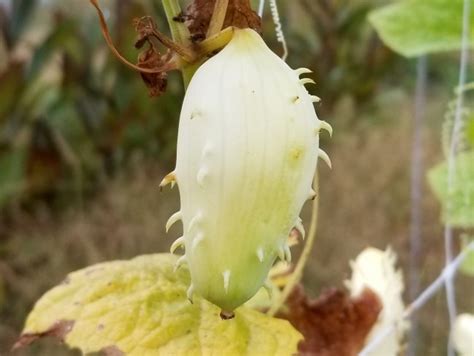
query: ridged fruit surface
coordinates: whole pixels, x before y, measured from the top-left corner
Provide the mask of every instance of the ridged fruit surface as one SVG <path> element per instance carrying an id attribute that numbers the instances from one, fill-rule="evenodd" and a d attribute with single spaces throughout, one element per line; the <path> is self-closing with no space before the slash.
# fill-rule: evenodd
<path id="1" fill-rule="evenodd" d="M 176 169 L 166 177 L 163 183 L 177 183 L 180 191 L 181 209 L 170 218 L 167 228 L 180 219 L 183 223 L 183 236 L 174 243 L 171 250 L 185 246 L 185 253 L 179 262 L 189 264 L 192 282 L 189 292 L 190 298 L 194 291 L 227 311 L 232 311 L 252 297 L 265 283 L 269 270 L 277 257 L 288 260 L 292 258 L 287 243 L 288 234 L 294 226 L 303 231 L 299 214 L 304 202 L 315 195 L 311 185 L 319 156 L 329 162 L 327 155 L 319 149 L 319 132 L 323 129 L 331 131 L 330 126 L 317 118 L 313 104 L 319 98 L 309 95 L 304 85 L 313 81 L 307 78 L 300 79 L 300 75 L 311 72 L 307 69 L 293 70 L 270 50 L 258 34 L 251 29 L 237 30 L 232 40 L 223 50 L 201 66 L 195 74 L 187 90 L 180 117 Z"/>

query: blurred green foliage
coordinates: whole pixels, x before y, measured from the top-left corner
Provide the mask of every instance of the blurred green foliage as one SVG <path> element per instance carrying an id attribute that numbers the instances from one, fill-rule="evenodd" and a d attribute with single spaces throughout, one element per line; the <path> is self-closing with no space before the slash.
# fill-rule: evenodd
<path id="1" fill-rule="evenodd" d="M 447 159 L 429 170 L 427 176 L 432 189 L 442 206 L 442 218 L 444 223 L 460 228 L 467 229 L 474 228 L 474 111 L 472 107 L 472 96 L 473 82 L 457 89 L 455 98 L 449 103 L 442 132 L 442 144 L 446 158 L 454 152 L 453 163 Z M 369 16 L 370 21 L 386 45 L 398 53 L 407 57 L 412 57 L 455 50 L 461 51 L 463 41 L 464 0 L 404 0 L 372 11 Z M 469 255 L 462 269 L 472 275 L 473 253 Z M 474 47 L 474 29 L 471 25 L 468 37 L 468 47 Z M 469 23 L 474 23 L 474 7 L 469 7 Z M 459 95 L 464 95 L 464 101 L 459 101 Z M 456 120 L 460 122 L 460 127 L 456 128 Z"/>
<path id="2" fill-rule="evenodd" d="M 428 180 L 435 194 L 442 206 L 444 223 L 465 229 L 474 228 L 474 137 L 473 133 L 474 123 L 474 109 L 473 105 L 474 83 L 469 83 L 462 88 L 458 88 L 453 99 L 449 102 L 444 121 L 442 133 L 442 145 L 446 159 L 428 171 Z M 458 131 L 455 138 L 455 152 L 453 166 L 453 171 L 451 174 L 452 186 L 449 190 L 448 179 L 450 166 L 448 160 L 452 149 L 454 129 Z M 463 95 L 462 107 L 458 108 L 459 100 L 459 95 Z M 454 124 L 457 118 L 460 123 L 460 127 L 456 129 Z"/>
<path id="3" fill-rule="evenodd" d="M 301 0 L 288 2 L 281 12 L 287 14 L 284 18 L 287 38 L 290 54 L 288 58 L 290 65 L 294 67 L 302 66 L 314 69 L 317 84 L 316 93 L 324 93 L 319 111 L 325 114 L 329 113 L 334 104 L 340 99 L 349 95 L 361 106 L 372 101 L 381 81 L 387 74 L 395 72 L 400 61 L 394 53 L 384 46 L 367 20 L 368 13 L 379 5 L 387 4 L 388 0 L 358 0 L 354 1 L 344 0 L 329 1 L 325 0 Z M 267 20 L 267 32 L 272 24 Z M 272 48 L 279 48 L 276 43 Z"/>
<path id="4" fill-rule="evenodd" d="M 455 159 L 454 183 L 452 189 L 448 190 L 448 164 L 446 161 L 432 168 L 428 175 L 430 183 L 432 187 L 443 206 L 443 220 L 448 224 L 464 228 L 470 228 L 474 227 L 474 151 L 467 151 L 457 155 Z"/>
<path id="5" fill-rule="evenodd" d="M 454 157 L 454 169 L 452 173 L 453 184 L 450 190 L 448 184 L 449 164 L 447 159 L 428 170 L 428 180 L 442 207 L 442 216 L 444 223 L 463 229 L 474 229 L 474 137 L 473 133 L 474 125 L 474 110 L 472 106 L 472 98 L 474 83 L 469 83 L 456 92 L 455 98 L 448 105 L 443 129 L 442 144 L 447 158 L 451 148 L 455 117 L 457 113 L 458 96 L 462 93 L 464 95 L 463 106 L 460 112 L 461 125 L 457 140 L 457 152 Z M 474 252 L 470 252 L 459 269 L 469 276 L 474 276 Z M 473 239 L 467 234 L 461 234 L 461 248 L 467 247 Z"/>
<path id="6" fill-rule="evenodd" d="M 457 50 L 461 49 L 463 6 L 464 0 L 404 0 L 370 12 L 369 19 L 385 43 L 396 52 L 407 57 L 414 57 L 430 53 L 436 53 L 444 51 Z M 470 45 L 474 47 L 474 27 L 471 26 Z M 474 23 L 474 7 L 470 7 L 470 22 Z"/>
<path id="7" fill-rule="evenodd" d="M 114 173 L 134 154 L 159 155 L 162 160 L 171 159 L 180 99 L 182 93 L 178 81 L 169 87 L 166 100 L 150 99 L 139 75 L 125 67 L 110 55 L 103 41 L 94 10 L 84 1 L 67 5 L 56 2 L 46 6 L 32 0 L 14 0 L 10 9 L 0 6 L 0 49 L 2 49 L 0 65 L 0 207 L 13 198 L 28 199 L 38 195 L 62 193 L 79 199 L 87 190 L 96 188 L 103 178 Z M 107 7 L 112 30 L 118 48 L 130 59 L 137 55 L 133 45 L 135 36 L 132 25 L 132 19 L 157 10 L 149 2 L 119 1 Z"/>

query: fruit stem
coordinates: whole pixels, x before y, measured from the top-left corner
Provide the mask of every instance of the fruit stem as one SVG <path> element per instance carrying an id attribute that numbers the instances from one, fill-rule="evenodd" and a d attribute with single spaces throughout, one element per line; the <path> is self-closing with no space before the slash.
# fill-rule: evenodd
<path id="1" fill-rule="evenodd" d="M 277 302 L 271 306 L 267 313 L 268 316 L 273 316 L 278 312 L 285 302 L 288 297 L 291 293 L 296 285 L 300 282 L 303 275 L 304 268 L 309 257 L 316 237 L 317 226 L 318 222 L 319 194 L 318 174 L 316 171 L 313 182 L 313 188 L 316 192 L 316 195 L 313 201 L 312 208 L 310 226 L 308 236 L 303 250 L 293 273 L 292 273 L 288 282 L 285 286 Z"/>
<path id="2" fill-rule="evenodd" d="M 230 312 L 222 310 L 221 311 L 220 316 L 222 320 L 229 320 L 234 318 L 235 316 L 234 312 Z"/>
<path id="3" fill-rule="evenodd" d="M 216 1 L 212 17 L 211 18 L 209 26 L 206 37 L 207 38 L 211 37 L 219 33 L 223 27 L 227 11 L 229 0 L 216 0 Z"/>
<path id="4" fill-rule="evenodd" d="M 175 20 L 182 12 L 181 8 L 179 4 L 178 0 L 162 0 L 163 6 L 170 30 L 172 37 L 173 41 L 183 46 L 188 47 L 190 46 L 190 34 L 188 29 L 184 23 Z M 196 69 L 194 65 L 184 65 L 181 69 L 184 85 L 186 89 Z"/>
<path id="5" fill-rule="evenodd" d="M 229 43 L 232 38 L 235 31 L 235 27 L 228 27 L 216 34 L 204 40 L 197 45 L 197 52 L 198 57 L 203 57 L 211 53 L 224 47 Z"/>
<path id="6" fill-rule="evenodd" d="M 184 46 L 190 46 L 190 34 L 188 29 L 184 23 L 175 20 L 182 12 L 181 8 L 179 4 L 178 0 L 162 0 L 163 7 L 165 12 L 168 23 L 172 37 L 173 41 L 174 41 Z"/>

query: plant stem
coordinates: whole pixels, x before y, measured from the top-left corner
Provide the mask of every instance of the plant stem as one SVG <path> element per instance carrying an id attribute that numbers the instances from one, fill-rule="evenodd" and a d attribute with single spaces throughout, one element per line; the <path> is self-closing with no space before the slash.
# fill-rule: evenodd
<path id="1" fill-rule="evenodd" d="M 185 25 L 181 22 L 176 21 L 173 19 L 180 15 L 182 11 L 180 6 L 178 0 L 162 0 L 163 7 L 164 9 L 172 37 L 174 41 L 184 46 L 188 46 L 190 43 L 190 35 L 189 31 Z"/>
<path id="2" fill-rule="evenodd" d="M 234 30 L 230 27 L 222 31 L 221 30 L 224 23 L 228 5 L 228 0 L 217 0 L 215 5 L 213 14 L 210 23 L 206 39 L 196 46 L 197 57 L 207 54 L 223 47 L 231 40 Z M 162 0 L 162 2 L 170 29 L 173 41 L 177 43 L 182 47 L 191 48 L 190 33 L 186 26 L 182 23 L 173 19 L 182 13 L 178 0 Z M 202 61 L 198 61 L 191 63 L 182 63 L 182 75 L 185 88 L 187 87 L 192 77 Z"/>
<path id="3" fill-rule="evenodd" d="M 186 26 L 182 23 L 174 20 L 182 11 L 180 6 L 178 0 L 162 0 L 163 6 L 173 40 L 183 46 L 190 46 L 190 35 L 189 31 Z M 197 68 L 195 65 L 183 65 L 181 70 L 183 79 L 184 86 L 187 87 L 193 75 Z"/>
<path id="4" fill-rule="evenodd" d="M 216 0 L 216 1 L 212 17 L 210 21 L 209 27 L 208 29 L 206 38 L 212 37 L 220 32 L 224 24 L 225 19 L 227 11 L 229 0 Z"/>
<path id="5" fill-rule="evenodd" d="M 318 219 L 319 197 L 319 193 L 318 174 L 316 171 L 313 183 L 313 188 L 316 192 L 316 195 L 313 201 L 309 233 L 303 250 L 294 271 L 291 275 L 290 279 L 283 290 L 278 301 L 268 310 L 267 315 L 273 316 L 277 313 L 293 290 L 296 285 L 300 282 L 303 275 L 304 268 L 309 257 L 316 237 Z"/>
<path id="6" fill-rule="evenodd" d="M 423 165 L 423 141 L 422 137 L 426 104 L 427 80 L 427 57 L 423 56 L 418 59 L 414 110 L 412 150 L 411 161 L 411 192 L 410 233 L 409 237 L 410 245 L 409 251 L 410 256 L 409 269 L 409 295 L 411 300 L 415 299 L 419 292 L 420 286 L 420 260 L 423 251 L 422 246 L 422 209 L 423 187 L 424 174 Z M 411 321 L 407 355 L 412 356 L 417 355 L 418 329 L 418 323 L 415 317 Z"/>

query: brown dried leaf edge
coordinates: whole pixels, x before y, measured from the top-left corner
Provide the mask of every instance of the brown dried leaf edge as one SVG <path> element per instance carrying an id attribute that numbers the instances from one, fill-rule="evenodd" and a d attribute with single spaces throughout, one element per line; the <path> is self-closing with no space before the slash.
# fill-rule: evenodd
<path id="1" fill-rule="evenodd" d="M 302 286 L 298 285 L 294 290 L 287 301 L 288 312 L 279 316 L 288 320 L 306 337 L 298 346 L 300 355 L 325 356 L 356 356 L 362 348 L 367 337 L 377 319 L 382 307 L 379 297 L 369 289 L 365 289 L 358 298 L 351 298 L 348 293 L 334 288 L 324 291 L 319 298 L 312 300 L 307 297 Z"/>

